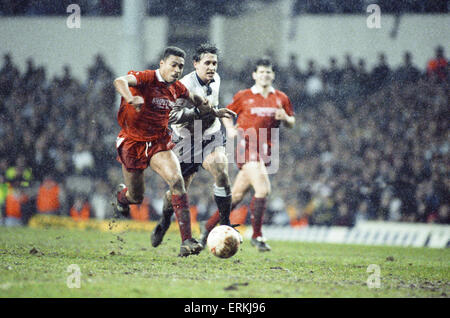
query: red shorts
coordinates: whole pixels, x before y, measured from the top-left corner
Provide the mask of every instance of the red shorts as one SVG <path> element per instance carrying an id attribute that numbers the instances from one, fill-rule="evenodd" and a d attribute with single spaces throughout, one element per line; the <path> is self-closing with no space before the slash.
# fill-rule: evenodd
<path id="1" fill-rule="evenodd" d="M 167 151 L 173 149 L 175 146 L 171 139 L 171 135 L 165 135 L 158 139 L 152 142 L 138 141 L 134 141 L 121 132 L 116 139 L 116 146 L 118 154 L 117 159 L 129 171 L 143 170 L 147 168 L 153 155 L 161 151 Z"/>
<path id="2" fill-rule="evenodd" d="M 247 141 L 241 139 L 237 147 L 236 155 L 235 156 L 237 166 L 240 170 L 246 162 L 258 161 L 262 160 L 265 164 L 265 166 L 269 166 L 271 162 L 271 146 L 266 143 L 262 144 L 261 147 L 259 145 L 252 145 Z"/>

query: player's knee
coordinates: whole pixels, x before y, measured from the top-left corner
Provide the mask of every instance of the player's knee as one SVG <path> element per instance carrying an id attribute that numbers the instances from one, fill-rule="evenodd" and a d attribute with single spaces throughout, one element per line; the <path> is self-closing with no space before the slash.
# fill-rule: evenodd
<path id="1" fill-rule="evenodd" d="M 214 156 L 214 162 L 216 166 L 225 167 L 226 165 L 227 167 L 228 161 L 226 154 L 223 152 L 216 152 Z"/>
<path id="2" fill-rule="evenodd" d="M 227 166 L 228 163 L 226 155 L 216 151 L 206 157 L 204 162 L 203 163 L 203 167 L 211 173 L 214 173 L 217 169 L 221 169 L 223 167 Z"/>
<path id="3" fill-rule="evenodd" d="M 185 190 L 184 181 L 181 175 L 176 175 L 168 180 L 169 185 L 171 194 L 181 194 L 185 193 Z"/>
<path id="4" fill-rule="evenodd" d="M 225 168 L 221 170 L 218 170 L 216 174 L 215 175 L 215 181 L 217 186 L 224 187 L 230 187 L 230 182 L 228 174 Z"/>
<path id="5" fill-rule="evenodd" d="M 255 189 L 255 196 L 257 197 L 264 198 L 269 196 L 271 192 L 271 190 L 270 186 L 264 186 L 262 187 L 257 188 L 259 189 Z"/>
<path id="6" fill-rule="evenodd" d="M 230 186 L 227 183 L 229 179 L 228 175 L 227 166 L 227 165 L 223 163 L 211 162 L 213 163 L 208 163 L 205 167 L 205 169 L 209 171 L 214 178 L 216 182 L 217 185 L 222 186 Z"/>
<path id="7" fill-rule="evenodd" d="M 172 206 L 172 195 L 170 191 L 167 191 L 165 194 L 163 202 L 163 212 L 166 211 L 168 212 L 169 211 L 173 209 Z"/>
<path id="8" fill-rule="evenodd" d="M 244 195 L 245 194 L 240 192 L 238 193 L 232 193 L 232 203 L 235 204 L 239 204 L 243 199 Z"/>

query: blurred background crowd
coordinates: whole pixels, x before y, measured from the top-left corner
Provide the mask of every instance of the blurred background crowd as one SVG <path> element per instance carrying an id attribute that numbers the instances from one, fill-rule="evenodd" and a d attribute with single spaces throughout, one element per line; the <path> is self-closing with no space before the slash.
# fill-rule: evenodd
<path id="1" fill-rule="evenodd" d="M 450 224 L 449 213 L 449 80 L 447 58 L 440 46 L 427 65 L 414 66 L 412 52 L 405 52 L 403 65 L 393 69 L 382 52 L 374 69 L 367 69 L 365 60 L 348 55 L 330 58 L 329 67 L 319 68 L 312 59 L 306 69 L 298 69 L 300 56 L 292 55 L 288 68 L 276 68 L 275 87 L 285 92 L 290 98 L 295 108 L 297 125 L 292 129 L 280 128 L 280 170 L 271 176 L 272 190 L 265 219 L 266 224 L 305 226 L 309 224 L 352 226 L 361 220 L 380 220 Z M 6 54 L 0 69 L 0 207 L 5 225 L 26 224 L 29 218 L 36 213 L 68 215 L 76 219 L 105 219 L 113 216 L 112 200 L 117 185 L 122 182 L 120 165 L 116 160 L 115 141 L 119 128 L 116 120 L 118 101 L 112 82 L 115 76 L 100 54 L 93 60 L 86 79 L 80 81 L 72 77 L 70 66 L 65 66 L 63 77 L 48 78 L 46 70 L 29 57 L 26 71 L 21 73 L 15 65 L 13 56 Z M 146 199 L 142 205 L 133 207 L 132 218 L 145 221 L 158 219 L 162 205 L 162 196 L 167 187 L 163 180 L 153 172 L 147 171 Z M 212 193 L 212 180 L 203 169 L 194 180 L 189 193 L 193 213 L 198 220 L 206 219 L 216 208 Z M 225 107 L 237 91 L 252 86 L 251 68 L 239 70 L 219 69 L 222 78 L 221 103 Z M 230 169 L 232 181 L 238 170 L 232 163 Z"/>
<path id="2" fill-rule="evenodd" d="M 376 4 L 382 7 L 384 13 L 448 13 L 448 4 L 446 0 L 429 0 L 425 1 L 409 0 L 396 1 L 384 0 L 316 0 L 312 1 L 296 0 L 294 2 L 293 14 L 348 14 L 364 12 L 368 5 L 372 4 Z M 199 0 L 186 2 L 182 0 L 148 0 L 148 14 L 153 15 L 165 15 L 172 10 L 172 14 L 177 14 L 177 8 L 182 8 L 184 13 L 196 12 L 203 11 L 207 16 L 212 12 L 228 15 L 236 15 L 251 9 L 255 5 L 253 1 L 231 0 Z M 58 1 L 50 0 L 5 0 L 0 3 L 0 15 L 10 16 L 22 15 L 26 16 L 41 15 L 64 15 L 66 12 L 66 7 L 74 2 L 70 0 L 62 0 Z M 122 9 L 121 0 L 80 0 L 76 2 L 83 8 L 84 14 L 92 16 L 115 16 L 123 14 Z M 278 0 L 257 0 L 262 3 L 270 3 Z M 186 17 L 192 17 L 194 20 L 195 14 L 186 14 Z"/>

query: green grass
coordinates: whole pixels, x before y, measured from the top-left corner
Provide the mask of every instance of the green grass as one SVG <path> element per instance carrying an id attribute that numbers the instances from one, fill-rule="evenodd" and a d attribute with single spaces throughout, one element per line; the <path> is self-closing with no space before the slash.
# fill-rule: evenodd
<path id="1" fill-rule="evenodd" d="M 142 297 L 197 298 L 218 297 L 233 298 L 248 297 L 255 298 L 346 297 L 450 297 L 450 249 L 383 247 L 270 241 L 273 251 L 268 253 L 259 253 L 245 240 L 238 254 L 229 259 L 219 259 L 204 250 L 200 255 L 183 258 L 177 257 L 180 239 L 178 233 L 170 232 L 160 247 L 152 248 L 149 241 L 149 233 L 128 231 L 120 234 L 93 230 L 10 228 L 1 227 L 0 232 L 0 297 Z M 81 288 L 68 288 L 66 282 L 70 273 L 66 270 L 70 264 L 77 264 L 81 270 Z M 368 288 L 366 281 L 372 273 L 367 273 L 367 267 L 371 264 L 377 264 L 380 268 L 381 288 Z"/>

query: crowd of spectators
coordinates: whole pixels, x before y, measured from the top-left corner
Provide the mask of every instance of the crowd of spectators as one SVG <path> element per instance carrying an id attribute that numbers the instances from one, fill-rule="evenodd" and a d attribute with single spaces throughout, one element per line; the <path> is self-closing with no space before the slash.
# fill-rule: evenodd
<path id="1" fill-rule="evenodd" d="M 368 6 L 372 4 L 378 5 L 383 13 L 393 14 L 410 13 L 448 13 L 448 6 L 447 1 L 443 0 L 422 1 L 410 0 L 395 1 L 385 0 L 320 0 L 312 1 L 296 0 L 294 3 L 294 14 L 352 14 L 366 12 Z"/>
<path id="2" fill-rule="evenodd" d="M 448 13 L 448 4 L 446 0 L 430 0 L 426 1 L 408 0 L 399 1 L 381 0 L 317 0 L 311 1 L 293 0 L 293 14 L 356 14 L 365 13 L 368 5 L 373 4 L 379 5 L 383 13 L 393 14 L 408 13 Z M 9 16 L 60 15 L 66 15 L 68 5 L 73 4 L 79 4 L 83 15 L 92 16 L 117 16 L 122 14 L 122 0 L 56 0 L 2 0 L 0 4 L 0 15 Z M 168 15 L 179 14 L 179 18 L 185 15 L 191 16 L 195 19 L 216 14 L 232 16 L 241 14 L 257 3 L 270 3 L 278 0 L 255 0 L 251 1 L 233 0 L 193 0 L 189 1 L 177 0 L 147 0 L 147 15 Z"/>
<path id="3" fill-rule="evenodd" d="M 92 16 L 120 16 L 123 12 L 123 5 L 122 0 L 80 0 L 76 1 L 70 0 L 23 0 L 19 1 L 5 0 L 0 3 L 0 15 L 9 16 L 25 16 L 46 15 L 50 16 L 61 15 L 67 15 L 67 7 L 72 4 L 78 4 L 83 15 Z M 249 2 L 238 0 L 230 0 L 226 1 L 220 0 L 195 0 L 191 1 L 177 0 L 147 0 L 147 14 L 154 16 L 164 15 L 168 16 L 173 15 L 178 15 L 178 17 L 190 16 L 195 19 L 215 14 L 234 15 L 241 14 L 245 12 Z M 276 0 L 256 0 L 252 2 L 271 2 Z"/>
<path id="4" fill-rule="evenodd" d="M 291 205 L 295 220 L 303 219 L 310 224 L 335 225 L 353 225 L 360 220 L 376 220 L 439 223 L 449 224 L 449 145 L 449 88 L 448 65 L 442 47 L 437 47 L 436 54 L 421 71 L 413 65 L 411 52 L 405 52 L 403 65 L 395 69 L 389 67 L 385 54 L 379 53 L 379 63 L 369 72 L 365 62 L 362 58 L 355 65 L 350 55 L 345 56 L 343 66 L 338 68 L 336 58 L 331 58 L 329 67 L 319 71 L 312 60 L 305 71 L 298 70 L 295 56 L 291 57 L 289 68 L 279 70 L 280 86 L 291 98 L 296 108 L 297 125 L 294 132 L 282 130 L 281 154 L 283 163 L 277 176 L 273 177 L 273 197 L 278 195 L 285 203 L 285 207 Z"/>
<path id="5" fill-rule="evenodd" d="M 76 197 L 82 195 L 87 199 L 100 193 L 105 199 L 103 212 L 97 212 L 98 218 L 107 216 L 106 197 L 112 194 L 107 182 L 114 180 L 111 169 L 114 165 L 115 152 L 114 145 L 117 129 L 115 122 L 115 93 L 112 86 L 113 76 L 111 71 L 104 63 L 102 57 L 98 56 L 89 70 L 86 82 L 82 82 L 72 77 L 70 66 L 65 66 L 61 77 L 47 78 L 45 69 L 36 65 L 31 58 L 27 61 L 27 67 L 24 74 L 20 74 L 11 56 L 6 54 L 0 72 L 0 150 L 1 182 L 8 182 L 23 179 L 23 171 L 32 170 L 30 186 L 23 189 L 31 199 L 35 199 L 38 187 L 45 178 L 51 178 L 58 182 L 67 195 L 61 207 L 61 213 L 66 214 Z"/>
<path id="6" fill-rule="evenodd" d="M 337 58 L 331 58 L 329 67 L 321 70 L 311 60 L 306 70 L 299 70 L 297 56 L 292 56 L 288 68 L 277 70 L 276 87 L 287 93 L 295 107 L 297 124 L 293 129 L 281 129 L 280 170 L 271 176 L 272 192 L 265 223 L 282 224 L 311 224 L 351 226 L 361 220 L 377 220 L 419 222 L 450 223 L 448 211 L 449 201 L 449 88 L 448 65 L 443 51 L 440 47 L 423 72 L 413 65 L 411 53 L 405 52 L 404 64 L 395 70 L 390 67 L 383 53 L 379 55 L 379 64 L 369 72 L 363 59 L 355 63 L 348 54 L 340 64 Z M 29 58 L 25 73 L 20 73 L 11 55 L 5 55 L 0 72 L 0 206 L 5 215 L 5 185 L 9 184 L 27 197 L 27 215 L 34 214 L 39 187 L 48 179 L 55 181 L 60 188 L 61 203 L 56 214 L 72 215 L 72 208 L 88 202 L 91 208 L 90 216 L 100 219 L 113 217 L 113 209 L 110 203 L 117 185 L 123 181 L 119 164 L 116 160 L 115 141 L 119 128 L 116 119 L 118 100 L 112 84 L 115 75 L 99 54 L 93 63 L 84 82 L 72 77 L 70 66 L 64 67 L 62 76 L 49 79 L 45 70 Z M 202 169 L 190 188 L 190 202 L 196 206 L 199 220 L 207 218 L 216 208 L 211 192 L 212 180 Z M 149 219 L 159 219 L 166 183 L 155 173 L 148 170 L 146 196 L 149 207 Z M 229 101 L 233 94 L 252 85 L 249 69 L 235 72 L 222 72 L 222 102 Z M 230 165 L 232 181 L 237 171 L 236 166 Z"/>
<path id="7" fill-rule="evenodd" d="M 59 15 L 67 15 L 67 9 L 70 4 L 78 4 L 81 9 L 81 14 L 89 16 L 106 16 L 121 15 L 121 0 L 80 0 L 76 1 L 70 0 L 61 0 L 57 1 L 53 0 L 24 0 L 18 1 L 8 0 L 0 1 L 0 16 L 38 16 L 46 15 L 50 16 Z"/>

